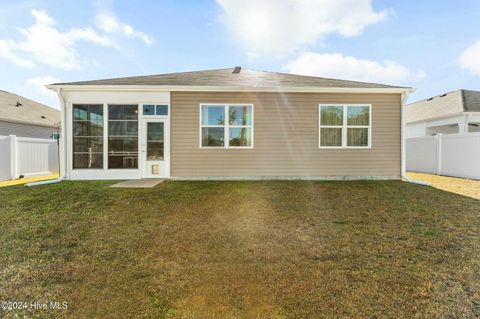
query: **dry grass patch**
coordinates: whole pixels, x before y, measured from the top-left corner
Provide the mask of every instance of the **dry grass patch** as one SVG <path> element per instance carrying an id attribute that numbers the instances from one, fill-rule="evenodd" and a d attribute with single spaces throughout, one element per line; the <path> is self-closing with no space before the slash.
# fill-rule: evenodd
<path id="1" fill-rule="evenodd" d="M 431 183 L 433 187 L 450 192 L 456 193 L 462 195 L 480 199 L 480 180 L 476 180 L 459 178 L 446 176 L 442 176 L 429 174 L 417 173 L 409 172 L 408 175 L 412 178 L 417 180 L 426 181 Z"/>
<path id="2" fill-rule="evenodd" d="M 59 177 L 59 175 L 58 174 L 55 174 L 51 175 L 43 176 L 31 177 L 23 178 L 12 180 L 4 180 L 0 181 L 0 187 L 4 187 L 18 185 L 24 184 L 32 182 L 55 179 Z"/>
<path id="3" fill-rule="evenodd" d="M 390 317 L 395 318 L 456 317 L 480 317 L 480 201 L 430 188 L 399 182 L 166 182 L 152 189 L 112 189 L 109 182 L 64 182 L 59 184 L 28 189 L 13 187 L 0 189 L 0 300 L 67 301 L 69 306 L 65 311 L 9 311 L 2 313 L 8 318 L 24 315 L 35 318 L 272 318 Z"/>

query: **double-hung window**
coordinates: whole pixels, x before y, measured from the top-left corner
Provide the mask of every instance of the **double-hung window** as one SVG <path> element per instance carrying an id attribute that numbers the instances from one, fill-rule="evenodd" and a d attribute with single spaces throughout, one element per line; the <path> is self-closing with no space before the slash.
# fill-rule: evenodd
<path id="1" fill-rule="evenodd" d="M 336 104 L 320 104 L 319 109 L 319 148 L 367 148 L 371 147 L 371 105 L 353 104 L 342 105 Z"/>
<path id="2" fill-rule="evenodd" d="M 200 143 L 201 147 L 232 148 L 249 148 L 253 147 L 253 105 L 249 104 L 200 104 Z"/>

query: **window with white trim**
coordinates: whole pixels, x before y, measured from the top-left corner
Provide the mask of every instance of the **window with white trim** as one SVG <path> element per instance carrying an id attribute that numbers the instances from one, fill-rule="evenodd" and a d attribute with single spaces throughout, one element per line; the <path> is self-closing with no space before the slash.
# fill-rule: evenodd
<path id="1" fill-rule="evenodd" d="M 122 105 L 108 104 L 108 169 L 138 169 L 138 105 Z"/>
<path id="2" fill-rule="evenodd" d="M 144 104 L 143 107 L 143 115 L 146 116 L 168 116 L 168 105 L 164 104 L 159 105 L 151 104 Z"/>
<path id="3" fill-rule="evenodd" d="M 201 147 L 232 148 L 249 148 L 253 147 L 253 105 L 249 104 L 200 104 L 200 143 Z"/>
<path id="4" fill-rule="evenodd" d="M 73 169 L 103 169 L 104 130 L 103 104 L 74 104 L 72 113 L 73 119 L 72 136 L 73 134 Z"/>
<path id="5" fill-rule="evenodd" d="M 365 104 L 349 104 L 345 105 L 337 104 L 320 104 L 319 109 L 319 148 L 367 148 L 371 147 L 371 105 Z"/>

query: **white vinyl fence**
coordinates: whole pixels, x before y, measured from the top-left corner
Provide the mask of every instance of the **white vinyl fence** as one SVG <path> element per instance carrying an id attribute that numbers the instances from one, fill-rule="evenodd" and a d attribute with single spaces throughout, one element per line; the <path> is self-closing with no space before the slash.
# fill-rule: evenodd
<path id="1" fill-rule="evenodd" d="M 439 134 L 435 136 L 412 138 L 406 140 L 406 166 L 408 171 L 451 176 L 474 179 L 480 179 L 480 133 L 465 133 L 463 134 Z"/>
<path id="2" fill-rule="evenodd" d="M 39 176 L 46 175 L 50 175 L 58 172 L 58 160 L 57 141 L 52 139 L 47 139 L 20 137 L 13 135 L 8 136 L 0 136 L 0 180 L 17 179 L 21 174 L 25 177 Z"/>

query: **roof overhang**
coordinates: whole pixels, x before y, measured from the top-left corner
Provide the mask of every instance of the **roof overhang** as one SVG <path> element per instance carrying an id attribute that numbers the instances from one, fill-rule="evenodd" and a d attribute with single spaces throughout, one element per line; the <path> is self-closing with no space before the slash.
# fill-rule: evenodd
<path id="1" fill-rule="evenodd" d="M 463 116 L 480 116 L 480 111 L 478 112 L 457 112 L 435 117 L 421 119 L 408 122 L 405 123 L 408 124 L 415 124 L 425 122 L 430 122 L 447 119 L 450 118 L 457 118 Z"/>
<path id="2" fill-rule="evenodd" d="M 429 122 L 441 120 L 450 118 L 454 117 L 458 117 L 464 115 L 465 115 L 466 112 L 457 112 L 453 113 L 443 115 L 427 118 L 420 119 L 412 121 L 406 122 L 406 124 L 415 124 L 425 122 Z"/>
<path id="3" fill-rule="evenodd" d="M 44 127 L 52 128 L 56 128 L 56 125 L 53 124 L 41 123 L 26 121 L 15 119 L 8 118 L 4 118 L 0 117 L 0 121 L 22 124 L 29 125 Z"/>
<path id="4" fill-rule="evenodd" d="M 411 93 L 416 90 L 412 88 L 359 88 L 337 87 L 251 87 L 229 86 L 183 86 L 179 85 L 175 86 L 151 85 L 47 85 L 46 88 L 56 91 L 60 89 L 63 91 L 132 91 L 155 92 L 168 92 L 172 91 L 183 92 L 268 92 L 303 93 L 396 93 L 400 94 L 405 93 Z"/>

